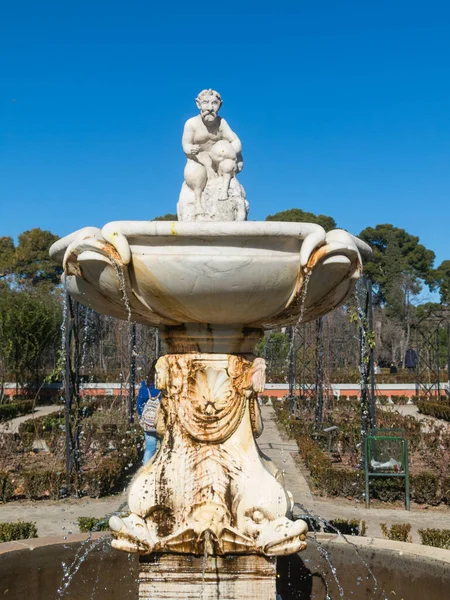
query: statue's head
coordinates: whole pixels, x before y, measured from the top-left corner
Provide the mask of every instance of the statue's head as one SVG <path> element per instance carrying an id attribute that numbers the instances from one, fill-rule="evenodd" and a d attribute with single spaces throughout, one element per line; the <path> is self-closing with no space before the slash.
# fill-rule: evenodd
<path id="1" fill-rule="evenodd" d="M 201 119 L 208 123 L 214 122 L 217 117 L 220 108 L 222 104 L 222 100 L 220 95 L 217 91 L 210 89 L 205 89 L 199 93 L 196 99 L 196 105 L 200 111 Z"/>

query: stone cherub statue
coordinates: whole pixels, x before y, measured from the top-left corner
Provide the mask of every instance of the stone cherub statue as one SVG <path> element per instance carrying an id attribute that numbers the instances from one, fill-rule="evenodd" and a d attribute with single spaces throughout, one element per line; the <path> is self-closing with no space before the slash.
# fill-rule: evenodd
<path id="1" fill-rule="evenodd" d="M 243 165 L 241 141 L 218 112 L 222 104 L 221 96 L 217 91 L 206 89 L 199 93 L 196 102 L 200 114 L 189 119 L 185 125 L 182 140 L 182 146 L 187 159 L 184 175 L 184 179 L 177 208 L 178 218 L 181 221 L 203 220 L 201 221 L 247 220 L 248 204 L 245 198 L 245 191 L 236 178 L 236 174 L 242 170 Z"/>

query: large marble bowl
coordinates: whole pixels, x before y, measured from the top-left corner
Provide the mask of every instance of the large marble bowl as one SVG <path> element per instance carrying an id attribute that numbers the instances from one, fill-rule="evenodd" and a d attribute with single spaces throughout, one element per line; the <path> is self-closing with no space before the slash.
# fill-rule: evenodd
<path id="1" fill-rule="evenodd" d="M 190 349 L 185 346 L 195 340 L 199 351 L 246 351 L 241 342 L 246 337 L 251 345 L 263 329 L 318 318 L 344 302 L 351 293 L 361 273 L 362 259 L 371 253 L 368 246 L 342 229 L 326 233 L 319 225 L 304 223 L 258 222 L 172 222 L 120 221 L 107 224 L 101 229 L 90 227 L 79 230 L 55 243 L 50 250 L 51 255 L 63 264 L 67 289 L 74 298 L 101 313 L 162 328 L 168 341 L 172 343 L 171 351 Z M 233 348 L 228 347 L 231 339 Z"/>

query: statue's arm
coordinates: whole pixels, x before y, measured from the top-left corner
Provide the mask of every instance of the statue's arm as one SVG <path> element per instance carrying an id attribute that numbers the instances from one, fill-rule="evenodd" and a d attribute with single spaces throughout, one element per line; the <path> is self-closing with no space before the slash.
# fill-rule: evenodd
<path id="1" fill-rule="evenodd" d="M 194 143 L 195 129 L 190 119 L 185 124 L 183 132 L 182 141 L 182 147 L 184 152 L 188 158 L 192 158 L 197 155 L 200 150 L 200 146 Z"/>
<path id="2" fill-rule="evenodd" d="M 242 151 L 242 145 L 240 140 L 238 136 L 232 130 L 226 121 L 222 117 L 220 125 L 220 131 L 221 129 L 223 139 L 224 139 L 230 142 L 236 151 L 237 154 L 240 154 Z"/>
<path id="3" fill-rule="evenodd" d="M 223 139 L 224 139 L 230 142 L 236 151 L 237 155 L 237 169 L 239 173 L 243 167 L 242 148 L 242 144 L 238 136 L 232 130 L 226 121 L 222 118 L 220 128 L 222 133 Z"/>

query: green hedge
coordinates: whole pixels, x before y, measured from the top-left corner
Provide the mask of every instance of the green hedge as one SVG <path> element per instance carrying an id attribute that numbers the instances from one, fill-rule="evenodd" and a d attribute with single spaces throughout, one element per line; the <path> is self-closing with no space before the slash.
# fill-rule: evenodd
<path id="1" fill-rule="evenodd" d="M 441 487 L 442 499 L 446 504 L 450 506 L 450 476 L 448 476 L 443 479 L 441 483 Z"/>
<path id="2" fill-rule="evenodd" d="M 0 421 L 4 421 L 20 416 L 31 413 L 33 410 L 33 401 L 21 401 L 23 402 L 11 403 L 0 405 Z"/>
<path id="3" fill-rule="evenodd" d="M 385 395 L 378 395 L 375 397 L 375 401 L 380 403 L 382 405 L 387 405 L 389 401 L 389 396 Z"/>
<path id="4" fill-rule="evenodd" d="M 380 526 L 383 536 L 391 540 L 395 541 L 408 542 L 412 542 L 410 534 L 411 528 L 411 524 L 407 523 L 402 523 L 392 524 L 390 528 L 387 527 L 386 523 L 380 523 Z"/>
<path id="5" fill-rule="evenodd" d="M 93 517 L 78 517 L 78 524 L 80 533 L 85 533 L 95 531 L 105 531 L 109 530 L 108 519 L 100 519 Z"/>
<path id="6" fill-rule="evenodd" d="M 333 519 L 328 521 L 324 528 L 324 533 L 336 533 L 336 529 L 340 533 L 344 535 L 359 536 L 365 536 L 366 530 L 366 522 L 355 519 L 348 520 L 344 519 Z"/>
<path id="7" fill-rule="evenodd" d="M 439 481 L 437 475 L 428 471 L 424 471 L 415 475 L 411 475 L 410 477 L 411 499 L 420 504 L 426 504 L 435 505 L 439 504 L 442 499 L 442 494 L 439 489 Z"/>
<path id="8" fill-rule="evenodd" d="M 11 482 L 9 473 L 7 472 L 0 471 L 0 501 L 5 502 L 12 498 L 13 492 L 13 486 Z"/>
<path id="9" fill-rule="evenodd" d="M 450 406 L 442 402 L 419 401 L 417 404 L 420 413 L 437 418 L 445 420 L 450 422 Z"/>
<path id="10" fill-rule="evenodd" d="M 37 500 L 43 498 L 48 498 L 56 500 L 66 495 L 67 489 L 67 477 L 65 472 L 45 470 L 38 470 L 34 471 L 23 471 L 19 476 L 25 497 L 30 500 Z"/>
<path id="11" fill-rule="evenodd" d="M 396 405 L 405 405 L 408 403 L 409 399 L 410 398 L 406 395 L 392 395 L 391 398 L 392 402 Z"/>
<path id="12" fill-rule="evenodd" d="M 0 523 L 0 542 L 8 542 L 18 540 L 33 538 L 37 538 L 37 532 L 36 523 L 32 522 L 27 522 L 17 521 L 19 522 L 5 523 Z"/>
<path id="13" fill-rule="evenodd" d="M 445 549 L 450 551 L 450 529 L 419 529 L 418 532 L 422 542 L 422 544 L 426 545 Z"/>

